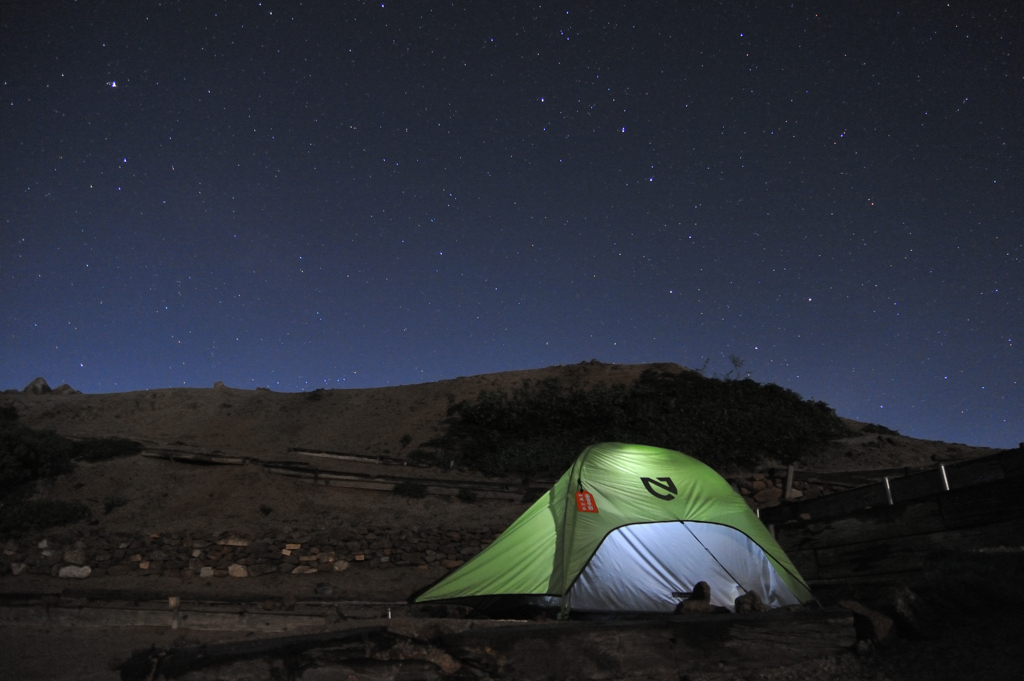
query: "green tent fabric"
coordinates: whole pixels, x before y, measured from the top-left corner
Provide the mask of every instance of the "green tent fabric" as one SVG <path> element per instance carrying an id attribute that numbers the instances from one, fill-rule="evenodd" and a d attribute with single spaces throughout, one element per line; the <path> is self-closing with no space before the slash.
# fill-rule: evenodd
<path id="1" fill-rule="evenodd" d="M 415 598 L 418 603 L 510 595 L 556 597 L 566 611 L 670 611 L 699 580 L 710 583 L 713 603 L 731 608 L 736 597 L 752 590 L 766 603 L 776 607 L 811 600 L 810 590 L 780 546 L 744 501 L 718 473 L 696 459 L 671 450 L 633 444 L 605 443 L 589 447 L 556 483 L 486 549 Z"/>

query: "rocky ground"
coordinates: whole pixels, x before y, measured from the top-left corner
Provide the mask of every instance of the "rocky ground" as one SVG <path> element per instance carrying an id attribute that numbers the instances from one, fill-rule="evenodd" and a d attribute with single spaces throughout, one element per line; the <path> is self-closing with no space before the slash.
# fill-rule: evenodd
<path id="1" fill-rule="evenodd" d="M 238 599 L 287 607 L 289 600 L 327 596 L 344 602 L 399 603 L 482 549 L 528 506 L 530 498 L 463 500 L 453 496 L 402 497 L 388 492 L 314 485 L 308 481 L 271 474 L 260 462 L 303 462 L 339 472 L 486 481 L 477 474 L 352 460 L 312 458 L 296 448 L 398 460 L 438 432 L 449 400 L 473 397 L 480 391 L 553 376 L 583 384 L 631 382 L 646 367 L 585 363 L 572 366 L 462 378 L 425 385 L 293 394 L 215 387 L 208 389 L 167 389 L 105 395 L 0 393 L 0 406 L 15 405 L 24 423 L 34 428 L 51 428 L 69 437 L 129 437 L 151 449 L 172 448 L 248 458 L 247 465 L 197 466 L 144 456 L 80 465 L 76 472 L 40 486 L 39 496 L 81 501 L 92 509 L 95 521 L 4 540 L 0 566 L 0 595 L 57 594 L 69 589 L 163 594 L 167 597 Z M 969 678 L 949 674 L 990 667 L 987 678 L 1007 678 L 1007 670 L 1020 670 L 1019 659 L 990 654 L 1007 643 L 1007 629 L 968 614 L 943 623 L 929 641 L 896 641 L 879 654 L 841 656 L 784 669 L 764 670 L 742 678 L 785 679 L 818 678 L 850 679 Z M 238 638 L 239 632 L 168 631 L 144 627 L 112 632 L 102 628 L 40 628 L 3 626 L 3 656 L 16 678 L 116 678 L 106 662 L 141 646 Z M 873 433 L 858 433 L 799 465 L 803 469 L 825 472 L 911 467 L 982 456 L 994 450 Z M 779 503 L 786 471 L 769 460 L 759 471 L 725 471 L 754 507 Z M 797 481 L 796 494 L 811 497 L 833 491 L 826 485 Z M 725 672 L 691 678 L 736 678 Z M 657 365 L 659 369 L 681 371 L 676 365 Z M 64 649 L 60 663 L 49 654 Z"/>

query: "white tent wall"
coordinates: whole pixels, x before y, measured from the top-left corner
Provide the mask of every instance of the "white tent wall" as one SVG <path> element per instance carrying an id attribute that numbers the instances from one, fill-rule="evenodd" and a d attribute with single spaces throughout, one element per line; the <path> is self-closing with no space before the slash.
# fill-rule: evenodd
<path id="1" fill-rule="evenodd" d="M 568 593 L 571 610 L 596 612 L 619 611 L 673 612 L 682 598 L 672 594 L 692 591 L 696 583 L 703 581 L 711 586 L 711 604 L 733 609 L 736 597 L 753 590 L 763 602 L 773 607 L 798 604 L 798 599 L 783 582 L 761 548 L 738 530 L 722 525 L 694 522 L 660 522 L 620 527 L 606 537 Z"/>

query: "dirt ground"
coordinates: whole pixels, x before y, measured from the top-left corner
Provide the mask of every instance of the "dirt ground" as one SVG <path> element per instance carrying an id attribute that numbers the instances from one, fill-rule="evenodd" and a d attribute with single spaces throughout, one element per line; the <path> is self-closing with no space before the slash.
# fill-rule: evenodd
<path id="1" fill-rule="evenodd" d="M 249 457 L 263 461 L 313 461 L 293 447 L 397 459 L 438 433 L 449 401 L 474 397 L 481 389 L 510 388 L 527 379 L 536 381 L 553 376 L 583 384 L 632 382 L 647 366 L 584 364 L 461 378 L 429 384 L 362 390 L 334 390 L 294 394 L 217 387 L 206 389 L 164 389 L 103 395 L 0 393 L 0 405 L 14 405 L 26 426 L 53 429 L 68 437 L 128 437 L 150 448 L 166 447 Z M 482 500 L 467 504 L 452 497 L 405 498 L 389 493 L 314 485 L 270 473 L 258 465 L 197 466 L 138 456 L 126 459 L 79 465 L 76 472 L 40 486 L 39 496 L 81 501 L 90 507 L 101 528 L 110 533 L 244 533 L 256 537 L 371 527 L 500 532 L 528 507 L 520 500 Z M 239 631 L 207 632 L 148 627 L 120 628 L 0 627 L 0 678 L 117 679 L 110 667 L 138 648 L 239 639 Z M 178 576 L 102 576 L 75 582 L 74 588 L 257 600 L 285 595 L 301 598 L 326 579 L 339 599 L 395 603 L 447 573 L 443 567 L 411 566 L 383 570 L 355 569 L 327 575 L 269 575 L 255 579 L 188 580 Z M 948 645 L 952 639 L 983 650 L 1010 643 L 1007 628 L 950 626 L 944 636 L 864 659 L 851 655 L 745 678 L 780 679 L 866 679 L 969 678 L 987 663 L 967 664 L 969 649 Z M 983 456 L 995 450 L 903 437 L 860 433 L 801 463 L 804 469 L 825 472 L 918 466 Z M 464 472 L 317 459 L 314 465 L 336 471 L 476 479 L 481 476 Z M 68 581 L 44 575 L 0 575 L 0 594 L 61 593 Z M 1021 669 L 1011 660 L 986 672 L 984 678 L 1010 678 L 1005 671 Z M 126 504 L 105 514 L 104 500 L 114 495 L 126 498 Z M 685 371 L 676 365 L 654 365 L 662 370 Z M 920 676 L 912 667 L 916 664 L 934 676 Z"/>

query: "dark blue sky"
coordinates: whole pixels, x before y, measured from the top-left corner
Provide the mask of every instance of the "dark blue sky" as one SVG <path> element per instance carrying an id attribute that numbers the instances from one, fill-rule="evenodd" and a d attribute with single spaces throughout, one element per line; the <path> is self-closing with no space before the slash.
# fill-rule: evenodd
<path id="1" fill-rule="evenodd" d="M 842 416 L 885 424 L 915 437 L 1013 447 L 1024 438 L 1024 200 L 1021 145 L 1024 140 L 1024 10 L 1016 2 L 610 3 L 238 2 L 3 2 L 0 62 L 0 388 L 21 388 L 37 375 L 90 393 L 211 384 L 284 390 L 393 385 L 590 360 L 627 363 L 669 361 L 725 374 L 736 354 L 755 380 L 777 383 L 834 406 Z"/>

